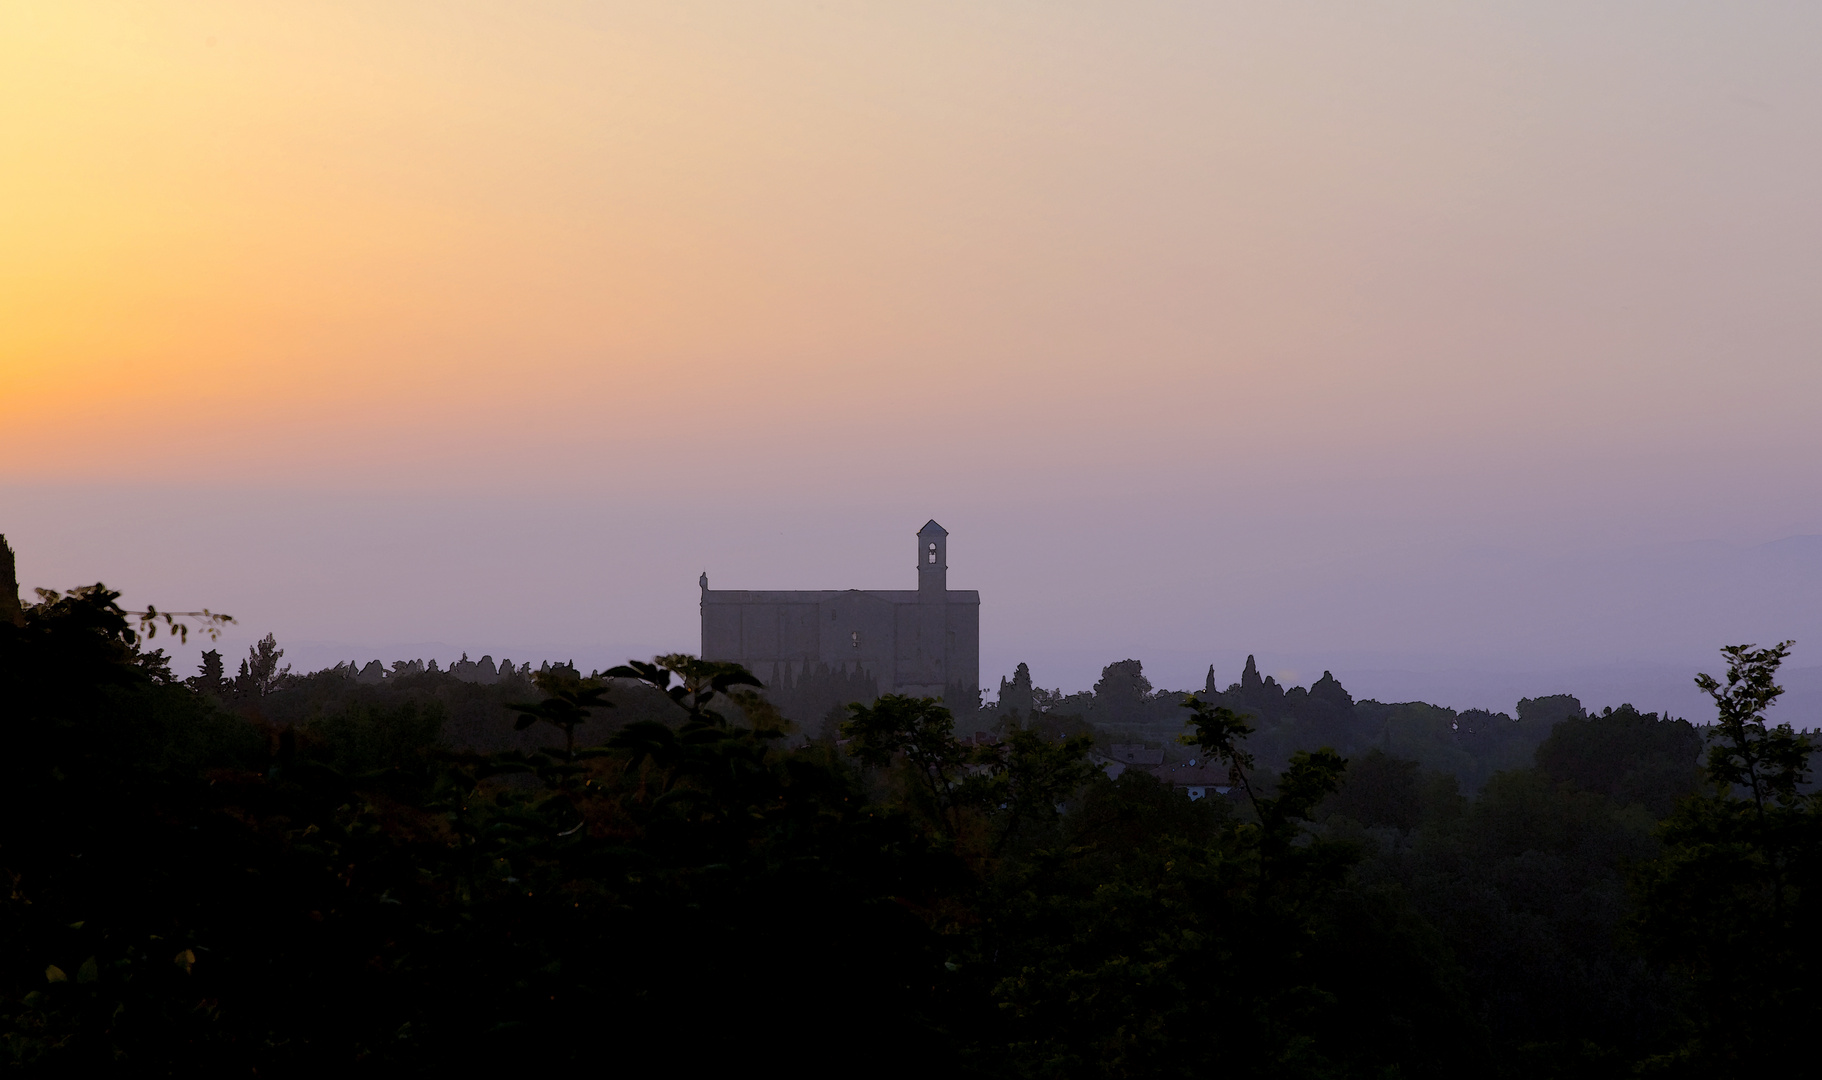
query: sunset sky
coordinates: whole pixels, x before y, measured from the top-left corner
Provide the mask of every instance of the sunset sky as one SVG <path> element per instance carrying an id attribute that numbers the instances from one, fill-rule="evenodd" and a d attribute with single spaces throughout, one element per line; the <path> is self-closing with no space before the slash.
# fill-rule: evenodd
<path id="1" fill-rule="evenodd" d="M 0 518 L 27 588 L 105 579 L 138 603 L 234 611 L 233 648 L 270 629 L 308 666 L 423 644 L 516 656 L 694 648 L 697 572 L 728 588 L 911 588 L 912 533 L 931 516 L 951 529 L 951 586 L 982 590 L 985 684 L 1029 658 L 1041 683 L 1082 687 L 1101 663 L 1133 654 L 1173 685 L 1244 657 L 1305 683 L 1328 667 L 1375 692 L 1511 708 L 1498 679 L 1462 682 L 1460 672 L 1565 672 L 1591 665 L 1689 665 L 1731 641 L 1798 638 L 1794 665 L 1821 664 L 1822 491 L 1822 13 L 1816 4 L 842 2 L 0 3 Z"/>

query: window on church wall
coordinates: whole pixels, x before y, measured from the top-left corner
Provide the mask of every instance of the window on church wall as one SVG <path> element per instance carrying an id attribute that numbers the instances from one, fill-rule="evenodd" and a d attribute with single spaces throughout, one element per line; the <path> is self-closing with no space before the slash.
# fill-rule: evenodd
<path id="1" fill-rule="evenodd" d="M 928 545 L 928 550 L 927 561 L 933 565 L 937 560 L 937 545 L 933 542 Z"/>
<path id="2" fill-rule="evenodd" d="M 851 647 L 858 649 L 860 646 L 860 640 L 861 636 L 859 630 L 854 630 L 851 634 Z"/>

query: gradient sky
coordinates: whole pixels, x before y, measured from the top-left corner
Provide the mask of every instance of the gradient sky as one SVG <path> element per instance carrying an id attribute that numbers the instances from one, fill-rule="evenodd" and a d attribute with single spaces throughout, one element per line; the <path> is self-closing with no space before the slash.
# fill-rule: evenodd
<path id="1" fill-rule="evenodd" d="M 1822 9 L 1812 4 L 696 3 L 0 3 L 0 517 L 29 587 L 103 578 L 159 605 L 222 607 L 318 656 L 431 642 L 483 652 L 690 647 L 699 569 L 723 587 L 905 587 L 914 529 L 933 516 L 952 531 L 952 585 L 982 590 L 987 683 L 1024 656 L 1044 683 L 1081 685 L 1103 661 L 1145 655 L 1174 678 L 1254 652 L 1284 672 L 1564 671 L 1582 664 L 1691 664 L 1734 639 L 1822 645 L 1822 549 L 1760 544 L 1822 533 Z"/>

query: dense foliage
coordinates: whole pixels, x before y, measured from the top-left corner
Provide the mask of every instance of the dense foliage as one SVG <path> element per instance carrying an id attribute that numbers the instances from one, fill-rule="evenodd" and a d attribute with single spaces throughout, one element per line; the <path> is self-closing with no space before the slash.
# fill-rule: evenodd
<path id="1" fill-rule="evenodd" d="M 1780 1060 L 1817 1015 L 1809 980 L 1818 834 L 1804 736 L 1764 723 L 1780 650 L 1734 650 L 1705 779 L 1694 770 L 1702 734 L 1686 724 L 1626 709 L 1556 715 L 1532 762 L 1490 773 L 1471 798 L 1456 775 L 1387 750 L 1293 749 L 1275 770 L 1254 763 L 1257 717 L 1217 693 L 1175 703 L 1186 751 L 1231 769 L 1234 798 L 1191 800 L 1138 769 L 1111 780 L 1089 760 L 1095 736 L 1042 710 L 999 717 L 997 738 L 963 740 L 940 702 L 889 696 L 853 707 L 826 739 L 794 733 L 740 668 L 676 655 L 586 676 L 566 667 L 475 692 L 412 674 L 384 694 L 327 689 L 285 702 L 278 677 L 234 691 L 221 671 L 180 682 L 137 635 L 116 594 L 96 585 L 0 617 L 0 1062 L 22 1067 L 258 1075 L 652 1061 L 695 1073 L 776 1059 L 799 1071 L 1004 1077 L 1626 1075 L 1636 1070 L 1741 1073 Z M 447 738 L 453 707 L 500 730 L 486 753 Z M 1335 717 L 1356 707 L 1335 684 L 1320 691 Z M 1108 689 L 1145 699 L 1136 666 Z"/>

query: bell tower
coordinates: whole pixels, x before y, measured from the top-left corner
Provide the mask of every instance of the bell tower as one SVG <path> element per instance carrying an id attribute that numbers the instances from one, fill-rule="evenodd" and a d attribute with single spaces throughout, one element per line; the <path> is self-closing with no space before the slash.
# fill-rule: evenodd
<path id="1" fill-rule="evenodd" d="M 945 602 L 947 598 L 946 573 L 946 531 L 932 519 L 918 533 L 918 564 L 919 602 Z"/>

